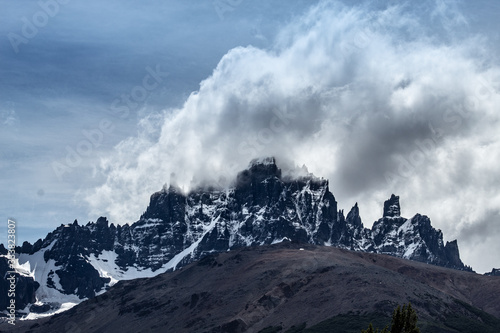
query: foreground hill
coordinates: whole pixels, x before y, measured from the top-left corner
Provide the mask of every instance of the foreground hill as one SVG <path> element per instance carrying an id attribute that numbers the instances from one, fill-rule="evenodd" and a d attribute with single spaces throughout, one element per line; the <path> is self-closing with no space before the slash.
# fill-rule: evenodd
<path id="1" fill-rule="evenodd" d="M 155 277 L 119 282 L 104 294 L 86 301 L 63 313 L 36 321 L 20 322 L 16 332 L 191 332 L 358 332 L 370 322 L 382 326 L 390 322 L 390 315 L 397 304 L 411 302 L 419 315 L 422 332 L 500 332 L 500 277 L 481 275 L 402 259 L 387 255 L 358 252 L 331 247 L 284 242 L 268 246 L 248 247 L 224 253 L 210 255 L 173 272 L 168 272 Z"/>

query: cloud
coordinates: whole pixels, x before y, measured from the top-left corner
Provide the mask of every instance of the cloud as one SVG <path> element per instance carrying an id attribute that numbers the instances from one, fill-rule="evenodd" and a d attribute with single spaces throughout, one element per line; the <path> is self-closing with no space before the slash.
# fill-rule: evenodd
<path id="1" fill-rule="evenodd" d="M 500 201 L 495 193 L 500 179 L 500 171 L 497 165 L 500 141 L 495 105 L 499 103 L 500 69 L 489 57 L 486 37 L 467 32 L 467 20 L 457 9 L 446 2 L 425 2 L 426 6 L 394 5 L 378 9 L 365 5 L 350 7 L 326 0 L 281 29 L 272 48 L 238 47 L 227 52 L 209 77 L 200 83 L 200 89 L 189 96 L 181 108 L 164 110 L 141 122 L 137 136 L 122 141 L 111 155 L 101 161 L 100 171 L 107 181 L 84 196 L 93 214 L 106 214 L 115 223 L 134 222 L 147 205 L 149 196 L 171 180 L 171 175 L 186 190 L 201 182 L 223 182 L 233 178 L 237 171 L 244 169 L 252 158 L 272 155 L 293 165 L 307 165 L 310 171 L 331 180 L 331 187 L 341 206 L 347 209 L 358 200 L 366 226 L 381 216 L 382 202 L 393 193 L 400 194 L 404 214 L 408 216 L 418 212 L 429 215 L 434 225 L 442 229 L 447 237 L 464 238 L 465 251 L 475 269 L 487 270 L 492 260 L 482 260 L 478 249 L 468 245 L 465 234 L 472 230 L 488 244 L 499 242 L 489 236 L 488 228 L 470 228 L 477 224 L 498 223 L 498 215 L 484 213 L 499 211 Z"/>
<path id="2" fill-rule="evenodd" d="M 10 127 L 15 125 L 18 121 L 18 117 L 15 111 L 13 110 L 2 110 L 4 111 L 0 111 L 0 125 L 2 126 L 6 126 Z"/>

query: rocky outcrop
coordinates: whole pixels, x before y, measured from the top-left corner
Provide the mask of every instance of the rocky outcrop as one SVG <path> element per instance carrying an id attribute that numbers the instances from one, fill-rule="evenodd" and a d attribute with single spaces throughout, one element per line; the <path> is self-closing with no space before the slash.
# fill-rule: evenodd
<path id="1" fill-rule="evenodd" d="M 26 306 L 35 302 L 35 293 L 39 286 L 39 283 L 29 276 L 25 276 L 18 273 L 9 273 L 12 271 L 9 265 L 7 258 L 3 257 L 0 257 L 0 275 L 3 279 L 0 279 L 0 301 L 0 310 L 6 310 L 10 302 L 11 297 L 8 297 L 12 277 L 15 284 L 15 287 L 13 292 L 15 296 L 15 306 L 17 310 L 26 308 Z"/>
<path id="2" fill-rule="evenodd" d="M 384 202 L 383 218 L 384 217 L 399 217 L 400 215 L 401 209 L 400 207 L 399 196 L 394 196 L 396 195 L 392 194 L 390 199 Z"/>

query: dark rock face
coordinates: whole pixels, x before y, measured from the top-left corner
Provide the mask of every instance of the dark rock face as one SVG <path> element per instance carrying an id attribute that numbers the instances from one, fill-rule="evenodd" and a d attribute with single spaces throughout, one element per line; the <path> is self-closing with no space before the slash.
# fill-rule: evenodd
<path id="1" fill-rule="evenodd" d="M 0 257 L 0 275 L 3 279 L 0 279 L 0 311 L 6 310 L 10 300 L 8 294 L 10 287 L 10 276 L 15 276 L 15 291 L 16 309 L 24 309 L 27 305 L 35 302 L 35 291 L 39 288 L 39 283 L 35 281 L 31 277 L 27 277 L 17 273 L 12 274 L 7 272 L 11 271 L 8 261 L 5 257 Z"/>
<path id="2" fill-rule="evenodd" d="M 446 258 L 446 262 L 441 262 L 440 264 L 441 266 L 450 267 L 460 267 L 460 265 L 463 265 L 461 260 L 460 258 L 458 245 L 457 240 L 453 240 L 455 241 L 447 242 L 444 249 L 444 257 L 442 258 Z M 471 270 L 470 267 L 466 267 L 467 269 L 465 270 Z"/>
<path id="3" fill-rule="evenodd" d="M 43 313 L 48 311 L 52 309 L 51 304 L 45 303 L 46 304 L 38 305 L 34 304 L 30 306 L 30 312 L 35 313 Z"/>
<path id="4" fill-rule="evenodd" d="M 497 269 L 493 268 L 491 272 L 486 273 L 483 275 L 490 276 L 500 276 L 500 269 Z"/>
<path id="5" fill-rule="evenodd" d="M 384 202 L 384 206 L 383 217 L 399 217 L 401 209 L 400 210 L 399 196 L 394 196 L 396 195 L 392 194 L 390 199 Z"/>
<path id="6" fill-rule="evenodd" d="M 76 220 L 71 224 L 66 226 L 62 225 L 43 241 L 42 248 L 54 242 L 55 244 L 49 249 L 44 252 L 44 261 L 54 260 L 56 266 L 61 267 L 48 275 L 48 283 L 53 283 L 54 279 L 58 280 L 63 293 L 68 294 L 75 294 L 81 299 L 95 297 L 95 292 L 101 290 L 110 279 L 101 278 L 98 271 L 86 260 L 91 253 L 99 253 L 104 250 L 112 250 L 114 238 L 109 238 L 110 229 L 105 218 L 99 218 L 96 223 L 85 227 L 79 226 Z"/>
<path id="7" fill-rule="evenodd" d="M 248 169 L 238 173 L 234 187 L 227 189 L 202 187 L 185 194 L 175 186 L 171 186 L 151 195 L 149 206 L 139 220 L 131 225 L 110 225 L 105 217 L 101 217 L 95 222 L 82 226 L 76 221 L 68 225 L 62 225 L 42 239 L 32 245 L 28 243 L 17 249 L 19 253 L 35 254 L 42 250 L 45 262 L 53 262 L 55 267 L 46 278 L 48 287 L 57 289 L 64 294 L 73 294 L 82 299 L 94 297 L 96 293 L 108 287 L 111 280 L 95 263 L 102 254 L 101 264 L 116 265 L 115 271 L 109 273 L 119 280 L 122 275 L 116 271 L 138 270 L 138 276 L 145 270 L 159 273 L 169 269 L 178 268 L 213 252 L 223 252 L 241 247 L 271 244 L 287 240 L 297 242 L 331 246 L 358 251 L 388 254 L 404 258 L 462 270 L 471 270 L 461 262 L 456 241 L 444 245 L 442 231 L 432 228 L 429 217 L 417 214 L 411 220 L 400 216 L 399 197 L 393 195 L 384 204 L 384 213 L 382 218 L 375 222 L 371 230 L 364 227 L 359 212 L 359 208 L 356 203 L 345 217 L 342 210 L 338 210 L 336 199 L 330 191 L 328 181 L 315 177 L 311 174 L 297 178 L 283 177 L 273 157 L 259 161 L 252 161 Z"/>

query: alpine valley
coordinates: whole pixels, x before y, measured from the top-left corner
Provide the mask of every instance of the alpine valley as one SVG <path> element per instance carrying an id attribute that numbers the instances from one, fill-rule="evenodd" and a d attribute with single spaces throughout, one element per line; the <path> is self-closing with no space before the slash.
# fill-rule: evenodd
<path id="1" fill-rule="evenodd" d="M 284 176 L 273 157 L 252 161 L 247 169 L 239 173 L 231 188 L 199 187 L 186 194 L 173 184 L 151 196 L 149 205 L 138 221 L 132 224 L 115 225 L 103 217 L 81 226 L 78 222 L 61 226 L 33 244 L 25 242 L 17 249 L 17 268 L 16 304 L 19 316 L 34 319 L 63 311 L 78 303 L 104 293 L 118 281 L 153 277 L 165 272 L 177 270 L 193 262 L 214 254 L 250 247 L 287 242 L 306 245 L 327 246 L 366 253 L 383 254 L 456 270 L 473 272 L 460 259 L 457 241 L 444 243 L 442 232 L 433 228 L 427 216 L 418 214 L 409 219 L 401 216 L 399 197 L 392 195 L 384 204 L 382 217 L 369 229 L 364 227 L 356 203 L 346 215 L 338 208 L 336 199 L 330 190 L 328 181 L 314 176 L 303 169 L 300 176 Z M 6 248 L 0 244 L 0 275 L 5 276 L 8 269 Z M 4 295 L 9 286 L 4 278 L 0 283 L 0 293 Z M 0 298 L 0 312 L 7 308 L 6 298 Z"/>

